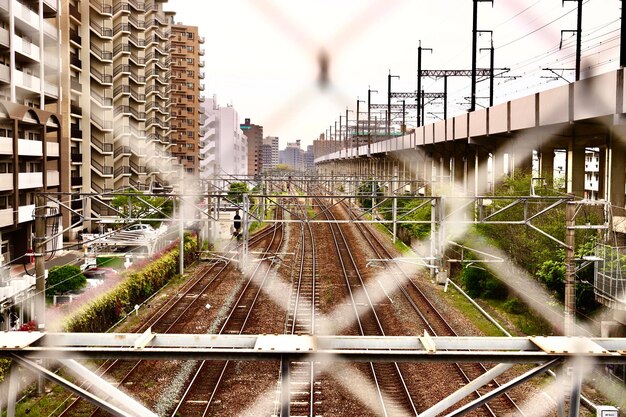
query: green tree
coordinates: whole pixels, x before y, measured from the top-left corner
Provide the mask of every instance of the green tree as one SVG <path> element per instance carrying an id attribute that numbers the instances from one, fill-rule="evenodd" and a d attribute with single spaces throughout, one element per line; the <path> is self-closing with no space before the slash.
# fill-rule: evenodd
<path id="1" fill-rule="evenodd" d="M 62 266 L 57 266 L 50 268 L 46 283 L 46 294 L 49 295 L 61 294 L 78 290 L 84 287 L 87 283 L 86 278 L 82 273 L 79 267 L 74 265 L 66 265 Z"/>
<path id="2" fill-rule="evenodd" d="M 228 194 L 228 199 L 233 202 L 239 204 L 243 203 L 243 194 L 249 193 L 249 189 L 247 184 L 243 182 L 234 182 L 230 184 Z"/>
<path id="3" fill-rule="evenodd" d="M 119 195 L 113 198 L 111 205 L 123 215 L 133 218 L 139 218 L 146 219 L 145 223 L 157 228 L 160 226 L 161 221 L 148 221 L 151 219 L 161 219 L 172 215 L 173 209 L 173 201 L 169 198 L 164 197 L 148 196 L 138 191 L 133 191 L 128 192 L 123 195 Z"/>

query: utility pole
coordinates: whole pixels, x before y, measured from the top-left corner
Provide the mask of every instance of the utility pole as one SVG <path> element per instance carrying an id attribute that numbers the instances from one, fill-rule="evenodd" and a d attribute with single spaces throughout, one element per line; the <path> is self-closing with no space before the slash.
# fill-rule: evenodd
<path id="1" fill-rule="evenodd" d="M 626 67 L 626 5 L 625 0 L 621 0 L 621 28 L 620 51 L 620 67 Z"/>
<path id="2" fill-rule="evenodd" d="M 367 112 L 368 118 L 368 139 L 367 150 L 367 154 L 368 158 L 370 156 L 371 140 L 371 93 L 373 92 L 377 93 L 379 91 L 375 90 L 371 90 L 371 88 L 368 88 L 368 98 L 367 102 L 368 108 Z"/>
<path id="3" fill-rule="evenodd" d="M 472 42 L 472 63 L 471 86 L 471 99 L 470 112 L 475 111 L 476 101 L 476 87 L 477 67 L 476 69 L 477 61 L 477 38 L 478 34 L 477 25 L 478 16 L 477 18 L 478 6 L 478 2 L 491 2 L 493 6 L 493 0 L 473 0 L 473 19 Z"/>
<path id="4" fill-rule="evenodd" d="M 402 135 L 404 135 L 406 131 L 405 116 L 405 109 L 406 103 L 405 105 L 405 100 L 402 100 L 402 122 L 401 129 Z"/>
<path id="5" fill-rule="evenodd" d="M 341 147 L 342 150 L 345 149 L 345 144 L 342 140 L 342 116 L 340 113 L 339 118 L 339 143 Z"/>
<path id="6" fill-rule="evenodd" d="M 566 227 L 564 244 L 565 243 L 565 325 L 564 332 L 566 336 L 574 336 L 575 328 L 575 312 L 576 308 L 575 291 L 575 262 L 574 258 L 575 236 L 574 222 L 576 210 L 576 203 L 572 202 L 566 202 Z"/>
<path id="7" fill-rule="evenodd" d="M 489 30 L 490 31 L 478 31 L 481 32 L 487 32 L 491 34 L 491 44 L 490 48 L 481 48 L 480 51 L 486 50 L 490 50 L 490 62 L 489 89 L 490 93 L 489 98 L 490 98 L 489 105 L 491 107 L 493 106 L 494 86 L 494 70 L 495 56 L 493 44 L 493 31 Z"/>
<path id="8" fill-rule="evenodd" d="M 183 202 L 184 184 L 184 167 L 181 163 L 180 172 L 180 186 L 179 190 L 180 194 L 179 199 L 179 274 L 182 276 L 184 272 L 184 206 Z"/>
<path id="9" fill-rule="evenodd" d="M 356 126 L 355 133 L 356 141 L 357 153 L 360 145 L 359 136 L 359 125 L 360 117 L 359 119 L 360 107 L 360 103 L 365 103 L 365 101 L 357 99 L 359 98 L 357 96 L 356 109 Z"/>
<path id="10" fill-rule="evenodd" d="M 34 244 L 35 272 L 36 276 L 35 287 L 36 292 L 34 306 L 34 318 L 38 327 L 38 331 L 45 331 L 45 249 L 46 219 L 47 209 L 45 196 L 38 194 L 36 195 L 35 218 L 35 240 Z"/>
<path id="11" fill-rule="evenodd" d="M 388 80 L 388 87 L 387 118 L 386 129 L 387 137 L 391 136 L 390 135 L 391 121 L 391 79 L 394 78 L 400 78 L 400 76 L 392 76 L 389 69 Z"/>
<path id="12" fill-rule="evenodd" d="M 577 4 L 577 27 L 575 31 L 577 39 L 576 40 L 576 50 L 575 79 L 576 81 L 580 80 L 581 50 L 582 24 L 582 12 L 583 0 L 563 0 L 563 4 L 566 1 L 575 1 Z M 571 32 L 573 31 L 561 31 L 563 32 Z M 625 13 L 622 9 L 622 15 Z M 623 21 L 621 25 L 624 25 Z M 620 48 L 624 48 L 621 45 Z M 623 0 L 622 3 L 623 6 Z"/>
<path id="13" fill-rule="evenodd" d="M 422 53 L 424 50 L 433 52 L 433 48 L 422 48 L 420 39 L 418 49 L 418 60 L 417 83 L 417 127 L 422 126 L 423 120 L 423 114 L 421 117 L 420 114 L 423 105 L 422 98 L 422 89 L 421 85 L 422 71 L 421 67 Z"/>
<path id="14" fill-rule="evenodd" d="M 347 157 L 347 150 L 350 146 L 349 141 L 349 137 L 348 132 L 349 134 L 348 124 L 349 126 L 348 111 L 349 113 L 348 107 L 346 107 L 345 120 L 345 126 L 346 132 L 345 130 L 346 155 Z"/>

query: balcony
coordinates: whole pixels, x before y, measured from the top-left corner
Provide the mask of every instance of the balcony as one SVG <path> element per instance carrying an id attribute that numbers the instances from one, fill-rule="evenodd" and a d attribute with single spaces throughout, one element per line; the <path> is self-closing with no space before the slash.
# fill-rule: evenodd
<path id="1" fill-rule="evenodd" d="M 28 31 L 34 29 L 38 31 L 40 30 L 39 23 L 39 16 L 28 8 L 20 2 L 16 0 L 12 0 L 11 6 L 13 13 L 16 18 L 16 25 L 21 26 Z M 29 28 L 24 28 L 24 24 L 31 27 Z"/>
<path id="2" fill-rule="evenodd" d="M 43 187 L 43 172 L 30 172 L 26 173 L 18 173 L 18 186 L 20 190 L 24 189 L 37 188 Z"/>
<path id="3" fill-rule="evenodd" d="M 43 31 L 45 35 L 54 40 L 58 40 L 59 35 L 59 31 L 55 26 L 48 22 L 44 20 L 43 25 Z"/>
<path id="4" fill-rule="evenodd" d="M 18 223 L 22 223 L 32 221 L 34 220 L 34 216 L 35 206 L 33 203 L 32 205 L 20 206 L 18 209 Z"/>
<path id="5" fill-rule="evenodd" d="M 55 142 L 46 142 L 46 146 L 47 156 L 50 157 L 59 157 L 60 155 L 60 148 L 59 143 Z"/>
<path id="6" fill-rule="evenodd" d="M 102 131 L 112 131 L 112 121 L 106 121 L 104 120 L 92 113 L 91 115 L 91 119 L 94 124 L 98 128 Z"/>
<path id="7" fill-rule="evenodd" d="M 103 2 L 95 1 L 90 1 L 89 3 L 91 7 L 92 7 L 101 14 L 110 17 L 112 14 L 112 6 Z"/>
<path id="8" fill-rule="evenodd" d="M 91 139 L 91 145 L 92 145 L 103 155 L 112 155 L 113 151 L 113 145 L 109 143 L 104 143 L 96 137 L 92 136 Z"/>
<path id="9" fill-rule="evenodd" d="M 103 85 L 112 85 L 113 80 L 113 76 L 109 74 L 104 74 L 97 70 L 92 66 L 91 65 L 91 69 L 90 73 L 92 77 L 98 81 Z"/>
<path id="10" fill-rule="evenodd" d="M 0 154 L 5 155 L 12 155 L 13 153 L 12 138 L 4 137 L 0 137 Z"/>
<path id="11" fill-rule="evenodd" d="M 110 51 L 106 51 L 94 44 L 92 44 L 90 50 L 92 54 L 96 57 L 100 59 L 101 62 L 109 63 L 112 62 L 113 57 L 113 53 Z"/>
<path id="12" fill-rule="evenodd" d="M 114 159 L 116 159 L 120 156 L 131 156 L 131 148 L 128 146 L 120 146 L 116 148 L 114 152 Z"/>
<path id="13" fill-rule="evenodd" d="M 103 96 L 98 93 L 93 89 L 92 88 L 91 94 L 91 98 L 99 104 L 100 106 L 105 107 L 112 107 L 113 103 L 113 102 L 112 98 Z"/>
<path id="14" fill-rule="evenodd" d="M 71 158 L 71 163 L 76 164 L 82 164 L 83 160 L 83 156 L 81 153 L 77 153 L 73 152 L 70 154 Z"/>
<path id="15" fill-rule="evenodd" d="M 80 59 L 76 54 L 72 53 L 70 53 L 70 65 L 78 69 L 82 69 L 82 63 Z"/>
<path id="16" fill-rule="evenodd" d="M 49 96 L 53 97 L 58 98 L 59 92 L 59 86 L 48 82 L 44 82 L 44 93 Z"/>
<path id="17" fill-rule="evenodd" d="M 83 184 L 83 178 L 81 177 L 71 177 L 71 186 L 74 187 L 82 186 Z"/>
<path id="18" fill-rule="evenodd" d="M 81 21 L 81 16 L 80 11 L 79 11 L 77 6 L 70 4 L 69 6 L 69 10 L 70 16 L 74 17 L 76 20 L 76 21 L 80 23 Z"/>
<path id="19" fill-rule="evenodd" d="M 53 170 L 48 170 L 47 173 L 47 186 L 50 187 L 55 187 L 60 185 L 59 177 L 59 171 Z"/>
<path id="20" fill-rule="evenodd" d="M 70 41 L 74 43 L 79 46 L 82 46 L 82 39 L 78 32 L 79 31 L 73 30 L 75 29 L 70 29 Z M 70 10 L 71 8 L 73 6 L 70 6 Z"/>
<path id="21" fill-rule="evenodd" d="M 147 171 L 145 166 L 139 165 L 132 161 L 130 161 L 130 166 L 131 170 L 138 174 L 138 175 L 147 174 Z"/>
<path id="22" fill-rule="evenodd" d="M 70 83 L 71 89 L 78 92 L 82 92 L 82 85 L 81 85 L 79 80 L 75 77 L 71 77 L 70 79 Z"/>
<path id="23" fill-rule="evenodd" d="M 113 175 L 113 167 L 111 166 L 103 165 L 101 164 L 97 161 L 92 159 L 91 164 L 92 169 L 96 171 L 98 173 L 103 177 L 112 177 Z"/>
<path id="24" fill-rule="evenodd" d="M 117 179 L 122 176 L 130 176 L 131 174 L 130 166 L 121 166 L 117 168 L 114 173 L 114 178 Z"/>
<path id="25" fill-rule="evenodd" d="M 21 156 L 43 156 L 43 144 L 41 141 L 35 140 L 18 139 L 18 154 Z"/>
<path id="26" fill-rule="evenodd" d="M 92 19 L 91 21 L 90 19 L 90 29 L 104 39 L 112 39 L 113 33 L 113 29 L 111 28 L 104 27 L 100 25 Z"/>
<path id="27" fill-rule="evenodd" d="M 38 93 L 41 89 L 41 81 L 39 78 L 16 69 L 15 70 L 15 82 L 16 86 L 33 91 Z"/>
<path id="28" fill-rule="evenodd" d="M 0 210 L 0 227 L 4 227 L 13 225 L 14 220 L 13 217 L 13 208 L 10 208 L 6 209 Z"/>
<path id="29" fill-rule="evenodd" d="M 76 125 L 72 125 L 71 132 L 71 138 L 74 139 L 78 139 L 82 140 L 83 138 L 83 132 L 81 128 L 80 128 Z"/>
<path id="30" fill-rule="evenodd" d="M 70 113 L 77 116 L 82 116 L 82 107 L 79 105 L 73 102 L 71 102 L 70 107 Z"/>
<path id="31" fill-rule="evenodd" d="M 6 47 L 7 49 L 10 45 L 9 33 L 8 30 L 5 28 L 0 28 L 0 44 Z"/>
<path id="32" fill-rule="evenodd" d="M 13 190 L 13 173 L 2 173 L 4 174 L 0 174 L 0 191 L 6 191 Z"/>

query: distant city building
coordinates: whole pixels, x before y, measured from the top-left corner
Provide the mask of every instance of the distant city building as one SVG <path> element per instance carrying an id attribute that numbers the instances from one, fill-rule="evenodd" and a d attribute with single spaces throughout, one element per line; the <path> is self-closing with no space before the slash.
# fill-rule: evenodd
<path id="1" fill-rule="evenodd" d="M 303 157 L 304 159 L 304 170 L 307 172 L 311 172 L 315 171 L 315 166 L 314 159 L 315 161 L 314 149 L 313 145 L 308 145 Z"/>
<path id="2" fill-rule="evenodd" d="M 199 103 L 205 99 L 200 95 L 205 88 L 201 80 L 205 78 L 201 69 L 204 65 L 204 60 L 200 58 L 204 55 L 204 51 L 201 47 L 205 40 L 198 35 L 198 27 L 179 24 L 173 24 L 171 30 L 171 45 L 172 87 L 171 91 L 172 103 L 171 137 L 172 141 L 171 153 L 184 168 L 187 173 L 195 177 L 199 176 L 199 150 L 200 128 L 200 116 L 203 109 Z"/>
<path id="3" fill-rule="evenodd" d="M 585 198 L 593 200 L 597 200 L 598 199 L 600 172 L 600 155 L 599 148 L 585 148 L 585 183 L 584 190 Z"/>
<path id="4" fill-rule="evenodd" d="M 246 139 L 240 127 L 238 112 L 231 106 L 222 107 L 218 105 L 215 97 L 206 100 L 204 104 L 204 111 L 202 129 L 203 136 L 201 142 L 201 148 L 200 177 L 205 179 L 221 175 L 246 175 L 248 167 L 248 153 Z"/>
<path id="5" fill-rule="evenodd" d="M 339 142 L 326 139 L 325 134 L 320 134 L 319 139 L 313 140 L 313 149 L 314 157 L 316 158 L 333 153 L 341 149 Z"/>
<path id="6" fill-rule="evenodd" d="M 264 171 L 268 171 L 276 168 L 279 163 L 279 138 L 274 136 L 268 136 L 263 139 L 262 151 L 263 169 Z"/>
<path id="7" fill-rule="evenodd" d="M 261 173 L 263 168 L 262 152 L 263 140 L 263 126 L 252 124 L 249 118 L 245 118 L 245 123 L 240 125 L 240 127 L 247 139 L 248 159 L 248 175 L 257 175 Z"/>
<path id="8" fill-rule="evenodd" d="M 296 171 L 304 171 L 304 152 L 300 146 L 300 140 L 296 140 L 296 142 L 288 143 L 286 148 L 280 152 L 279 160 L 281 164 L 285 164 L 290 168 Z"/>

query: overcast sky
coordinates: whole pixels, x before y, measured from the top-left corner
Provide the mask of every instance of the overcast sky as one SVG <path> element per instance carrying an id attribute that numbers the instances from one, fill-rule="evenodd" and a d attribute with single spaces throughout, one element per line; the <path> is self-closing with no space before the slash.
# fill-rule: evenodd
<path id="1" fill-rule="evenodd" d="M 220 105 L 233 104 L 242 119 L 250 118 L 252 123 L 264 125 L 264 136 L 280 136 L 282 149 L 288 141 L 300 140 L 308 145 L 344 114 L 347 107 L 354 112 L 357 99 L 366 100 L 368 85 L 379 93 L 372 95 L 372 103 L 387 103 L 387 72 L 401 77 L 392 81 L 392 91 L 416 91 L 417 51 L 420 40 L 423 47 L 434 49 L 423 53 L 422 69 L 471 69 L 472 0 L 170 0 L 164 8 L 176 12 L 176 22 L 197 26 L 205 39 L 205 96 L 216 95 Z M 541 68 L 574 68 L 575 38 L 571 32 L 565 32 L 560 50 L 561 32 L 576 30 L 576 1 L 548 0 L 494 0 L 493 4 L 481 1 L 478 5 L 478 30 L 493 31 L 496 68 L 510 68 L 511 78 L 496 79 L 495 103 L 565 84 L 565 79 L 541 78 L 555 75 Z M 585 0 L 583 8 L 583 77 L 619 68 L 620 0 Z M 464 97 L 469 96 L 470 78 L 451 78 L 448 82 L 448 116 L 464 112 L 469 106 Z M 323 89 L 318 82 L 320 70 L 319 57 L 323 49 L 329 57 L 329 85 Z M 428 79 L 422 83 L 425 92 L 443 92 L 443 81 Z M 442 105 L 427 106 L 428 122 L 442 116 Z M 489 68 L 489 53 L 483 50 L 479 55 L 478 68 Z M 479 37 L 478 48 L 489 48 L 492 36 L 486 32 Z M 478 88 L 477 97 L 488 97 L 488 82 L 481 82 Z M 567 80 L 574 81 L 574 71 L 556 71 Z M 415 114 L 410 113 L 408 125 L 415 124 Z M 488 105 L 487 98 L 479 98 L 478 104 Z M 352 121 L 356 116 L 352 111 L 348 116 Z"/>

